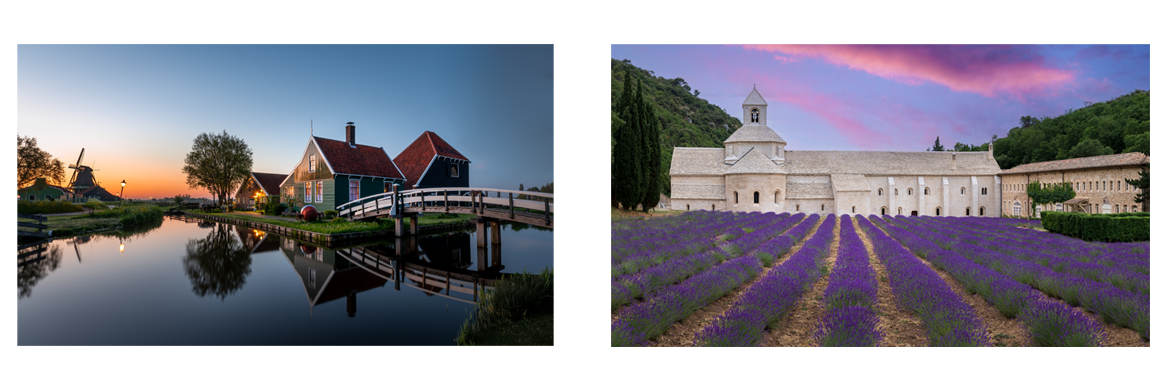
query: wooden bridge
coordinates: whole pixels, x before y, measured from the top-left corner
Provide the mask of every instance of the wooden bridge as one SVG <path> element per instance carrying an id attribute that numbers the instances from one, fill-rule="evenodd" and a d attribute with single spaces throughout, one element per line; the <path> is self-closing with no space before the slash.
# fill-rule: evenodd
<path id="1" fill-rule="evenodd" d="M 427 256 L 423 252 L 415 250 L 414 238 L 399 239 L 395 246 L 395 254 L 372 247 L 354 247 L 335 250 L 337 254 L 359 268 L 387 281 L 393 281 L 395 290 L 400 290 L 403 285 L 429 294 L 434 294 L 458 301 L 472 303 L 479 301 L 479 291 L 493 289 L 498 279 L 502 276 L 498 249 L 492 253 L 493 257 L 489 260 L 480 248 L 477 270 L 455 270 L 432 267 L 413 259 Z M 453 296 L 452 292 L 463 294 L 468 298 Z M 441 289 L 444 293 L 438 294 Z"/>
<path id="2" fill-rule="evenodd" d="M 492 242 L 499 243 L 499 221 L 512 221 L 550 228 L 554 228 L 553 213 L 553 194 L 527 191 L 480 188 L 427 188 L 399 192 L 395 191 L 365 197 L 337 206 L 339 216 L 351 220 L 369 219 L 378 217 L 395 219 L 396 236 L 405 236 L 404 222 L 408 218 L 410 222 L 409 234 L 417 234 L 417 218 L 420 213 L 433 212 L 467 214 L 481 216 L 476 220 L 478 246 L 485 246 L 487 236 L 487 225 L 491 227 Z"/>

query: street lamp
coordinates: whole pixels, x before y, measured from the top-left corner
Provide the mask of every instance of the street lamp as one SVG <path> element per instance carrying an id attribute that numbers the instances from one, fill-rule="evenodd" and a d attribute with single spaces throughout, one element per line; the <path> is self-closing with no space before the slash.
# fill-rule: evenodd
<path id="1" fill-rule="evenodd" d="M 124 189 L 126 185 L 126 181 L 124 179 L 121 183 L 122 190 L 121 190 L 119 195 L 120 199 L 120 207 L 121 207 L 124 201 L 124 196 L 123 198 L 124 190 Z"/>

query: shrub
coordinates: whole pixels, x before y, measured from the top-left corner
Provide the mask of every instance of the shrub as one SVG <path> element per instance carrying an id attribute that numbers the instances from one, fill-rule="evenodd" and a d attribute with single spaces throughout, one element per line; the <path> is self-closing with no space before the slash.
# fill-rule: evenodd
<path id="1" fill-rule="evenodd" d="M 92 199 L 83 204 L 83 206 L 96 210 L 103 210 L 107 208 L 105 203 L 96 199 Z"/>
<path id="2" fill-rule="evenodd" d="M 1044 211 L 1042 215 L 1042 227 L 1047 230 L 1056 233 L 1089 241 L 1128 242 L 1143 241 L 1149 241 L 1150 223 L 1150 218 L 1147 213 L 1128 213 L 1116 215 L 1102 214 L 1090 214 L 1048 211 Z"/>
<path id="3" fill-rule="evenodd" d="M 83 211 L 82 208 L 69 202 L 59 201 L 36 201 L 18 200 L 18 212 L 28 214 L 52 214 L 74 212 Z"/>
<path id="4" fill-rule="evenodd" d="M 287 208 L 287 206 L 281 203 L 271 202 L 265 205 L 264 213 L 268 215 L 281 215 Z"/>
<path id="5" fill-rule="evenodd" d="M 335 210 L 327 210 L 322 213 L 324 219 L 333 219 L 337 217 L 339 213 Z"/>

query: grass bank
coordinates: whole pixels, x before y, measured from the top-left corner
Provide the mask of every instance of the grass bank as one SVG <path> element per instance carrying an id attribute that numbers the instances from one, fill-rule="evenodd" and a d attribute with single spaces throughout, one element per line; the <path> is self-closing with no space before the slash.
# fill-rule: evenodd
<path id="1" fill-rule="evenodd" d="M 155 224 L 162 221 L 163 209 L 157 206 L 128 206 L 120 208 L 91 212 L 87 214 L 63 216 L 48 216 L 48 220 L 44 224 L 48 226 L 47 230 L 51 230 L 54 238 L 79 235 L 100 231 L 115 229 L 123 229 Z M 22 230 L 34 231 L 35 229 L 21 227 Z M 18 220 L 26 222 L 34 222 L 33 220 L 19 219 Z"/>
<path id="2" fill-rule="evenodd" d="M 482 292 L 472 315 L 464 325 L 455 341 L 461 347 L 606 347 L 605 335 L 609 333 L 603 323 L 599 323 L 584 302 L 556 273 L 546 269 L 538 274 L 523 273 L 511 275 L 498 283 L 494 292 Z"/>
<path id="3" fill-rule="evenodd" d="M 636 211 L 628 211 L 612 207 L 611 208 L 611 223 L 631 220 L 664 217 L 678 215 L 686 212 L 687 211 L 675 210 L 655 210 L 653 209 L 648 212 Z"/>

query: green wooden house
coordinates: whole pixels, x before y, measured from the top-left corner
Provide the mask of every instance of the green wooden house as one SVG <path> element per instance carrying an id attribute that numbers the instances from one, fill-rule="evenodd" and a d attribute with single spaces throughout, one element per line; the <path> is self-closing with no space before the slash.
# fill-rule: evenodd
<path id="1" fill-rule="evenodd" d="M 18 194 L 21 199 L 31 201 L 60 200 L 67 201 L 71 199 L 73 193 L 66 188 L 48 184 L 45 178 L 37 178 L 34 183 L 26 187 L 18 189 Z"/>
<path id="2" fill-rule="evenodd" d="M 371 195 L 391 191 L 396 185 L 401 191 L 405 182 L 404 176 L 382 147 L 357 144 L 355 140 L 356 127 L 350 121 L 346 127 L 346 141 L 341 141 L 311 136 L 300 160 L 280 185 L 283 201 L 299 208 L 305 205 L 313 205 L 318 211 L 335 210 L 337 206 Z"/>

